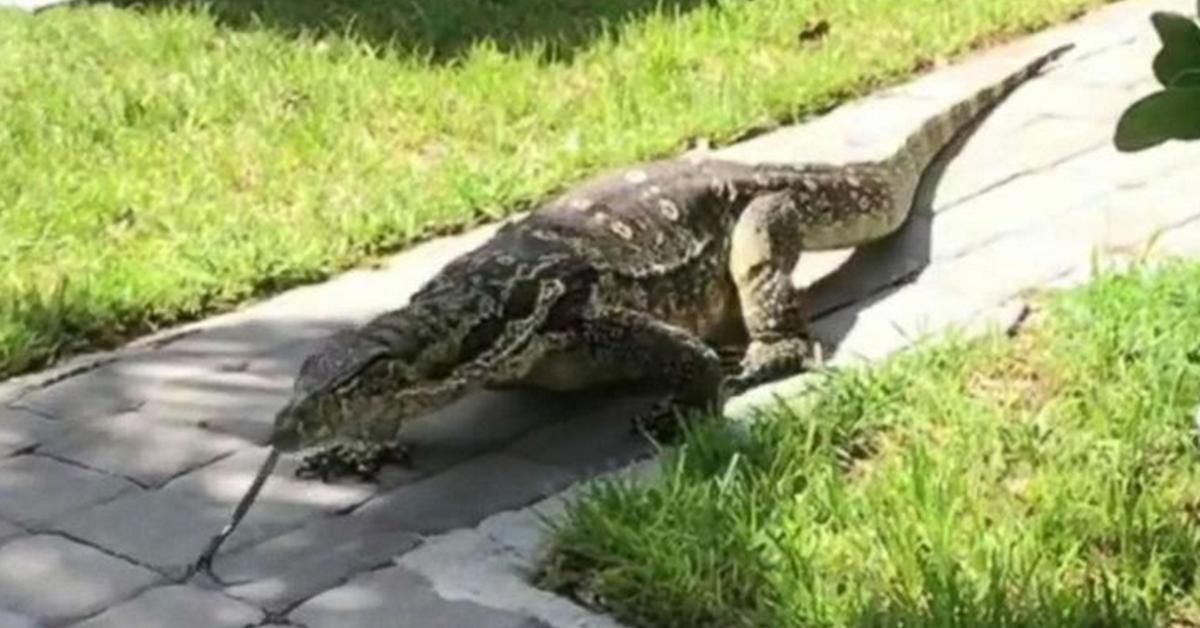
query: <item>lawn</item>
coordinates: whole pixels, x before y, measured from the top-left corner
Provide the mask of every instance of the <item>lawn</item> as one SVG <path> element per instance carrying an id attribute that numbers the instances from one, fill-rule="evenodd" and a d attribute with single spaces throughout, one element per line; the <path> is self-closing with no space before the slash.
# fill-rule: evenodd
<path id="1" fill-rule="evenodd" d="M 320 278 L 428 236 L 519 210 L 599 169 L 675 153 L 702 139 L 721 145 L 751 129 L 798 118 L 912 73 L 926 62 L 1068 18 L 1105 0 L 879 0 L 407 0 L 221 0 L 206 6 L 151 0 L 139 6 L 82 5 L 33 16 L 5 11 L 0 24 L 0 377 L 43 365 L 63 354 L 116 342 L 157 327 L 231 307 L 250 298 Z M 801 36 L 824 20 L 829 34 L 817 39 Z"/>
<path id="2" fill-rule="evenodd" d="M 902 354 L 880 365 L 832 373 L 807 395 L 772 408 L 743 438 L 735 437 L 717 421 L 700 422 L 666 460 L 662 480 L 653 483 L 603 482 L 591 488 L 556 532 L 542 583 L 602 604 L 633 625 L 662 627 L 931 626 L 1195 626 L 1200 624 L 1200 453 L 1193 418 L 1200 393 L 1200 265 L 1176 265 L 1103 276 L 1089 287 L 1046 297 L 1033 324 L 1012 340 L 999 333 L 976 341 L 952 337 Z"/>

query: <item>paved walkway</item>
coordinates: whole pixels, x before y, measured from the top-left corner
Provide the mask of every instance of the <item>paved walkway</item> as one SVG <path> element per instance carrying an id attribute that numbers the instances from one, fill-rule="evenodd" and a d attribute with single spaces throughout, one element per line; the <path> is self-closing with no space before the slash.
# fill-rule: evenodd
<path id="1" fill-rule="evenodd" d="M 74 0 L 0 0 L 0 10 L 7 9 L 17 10 L 29 12 L 36 12 L 68 4 Z"/>
<path id="2" fill-rule="evenodd" d="M 83 358 L 51 371 L 0 384 L 0 627 L 233 627 L 257 624 L 334 628 L 377 626 L 454 627 L 617 626 L 610 619 L 528 586 L 525 579 L 543 537 L 540 518 L 561 510 L 564 489 L 598 473 L 623 467 L 649 453 L 628 431 L 627 417 L 647 399 L 507 393 L 480 394 L 425 420 L 414 430 L 415 468 L 390 471 L 379 486 L 298 482 L 284 463 L 215 565 L 220 582 L 183 578 L 186 565 L 224 522 L 263 458 L 272 414 L 284 401 L 299 362 L 318 338 L 398 305 L 445 262 L 488 236 L 484 230 L 415 247 L 378 269 L 353 272 L 325 284 L 302 288 L 234 313 L 137 342 L 115 353 Z M 1051 46 L 1070 40 L 1081 46 L 1053 73 L 1028 85 L 996 111 L 926 187 L 919 213 L 903 233 L 879 245 L 805 258 L 798 281 L 825 276 L 813 286 L 818 329 L 839 362 L 879 358 L 939 328 L 1011 320 L 1026 289 L 1086 280 L 1097 251 L 1103 258 L 1135 255 L 1158 233 L 1158 251 L 1200 256 L 1200 205 L 1194 193 L 1200 145 L 1174 145 L 1135 156 L 1116 154 L 1109 143 L 1114 121 L 1124 106 L 1153 87 L 1148 67 L 1156 45 L 1145 18 L 1153 7 L 1192 11 L 1192 0 L 1133 1 L 1109 7 L 1075 24 L 1018 42 L 847 107 L 809 125 L 788 128 L 721 151 L 726 157 L 756 161 L 852 159 L 889 152 L 918 121 Z M 742 414 L 754 401 L 802 386 L 800 378 L 734 399 L 729 411 Z M 653 474 L 652 460 L 619 472 Z"/>

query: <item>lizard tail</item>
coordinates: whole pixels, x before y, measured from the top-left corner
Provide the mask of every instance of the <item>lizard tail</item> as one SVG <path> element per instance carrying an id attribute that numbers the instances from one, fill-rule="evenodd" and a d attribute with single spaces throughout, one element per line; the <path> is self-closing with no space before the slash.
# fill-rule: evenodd
<path id="1" fill-rule="evenodd" d="M 908 137 L 903 147 L 887 161 L 894 165 L 899 166 L 899 170 L 917 176 L 925 170 L 939 153 L 973 120 L 997 104 L 1025 82 L 1036 76 L 1048 65 L 1073 48 L 1075 44 L 1066 44 L 1038 57 L 999 82 L 982 89 L 943 112 L 927 120 L 918 130 Z"/>

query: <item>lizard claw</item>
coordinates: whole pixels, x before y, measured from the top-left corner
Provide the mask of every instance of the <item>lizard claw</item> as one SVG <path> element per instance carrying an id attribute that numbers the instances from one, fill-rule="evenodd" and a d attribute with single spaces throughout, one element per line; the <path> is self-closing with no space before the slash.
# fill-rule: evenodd
<path id="1" fill-rule="evenodd" d="M 756 386 L 803 372 L 823 364 L 823 355 L 819 344 L 803 338 L 792 338 L 768 343 L 757 341 L 751 343 L 742 362 L 742 372 L 725 379 L 723 384 L 728 395 L 736 395 Z"/>
<path id="2" fill-rule="evenodd" d="M 382 467 L 389 464 L 411 465 L 411 456 L 407 446 L 396 443 L 383 444 L 364 442 L 334 443 L 304 458 L 294 475 L 305 479 L 318 478 L 323 482 L 346 476 L 354 476 L 363 481 L 374 481 Z"/>

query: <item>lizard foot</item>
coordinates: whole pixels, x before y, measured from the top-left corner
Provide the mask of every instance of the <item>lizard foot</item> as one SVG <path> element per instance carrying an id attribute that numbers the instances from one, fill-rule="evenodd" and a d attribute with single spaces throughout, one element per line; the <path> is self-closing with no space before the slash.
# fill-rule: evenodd
<path id="1" fill-rule="evenodd" d="M 752 341 L 741 364 L 742 369 L 740 373 L 726 379 L 724 385 L 728 394 L 739 394 L 754 386 L 800 373 L 820 363 L 820 346 L 810 340 L 802 338 L 790 338 L 771 342 Z"/>
<path id="2" fill-rule="evenodd" d="M 308 479 L 317 478 L 324 482 L 344 477 L 351 476 L 363 481 L 374 481 L 384 465 L 391 464 L 406 465 L 410 463 L 410 455 L 407 446 L 395 443 L 382 444 L 361 441 L 357 442 L 334 443 L 305 457 L 295 472 L 295 476 Z"/>

